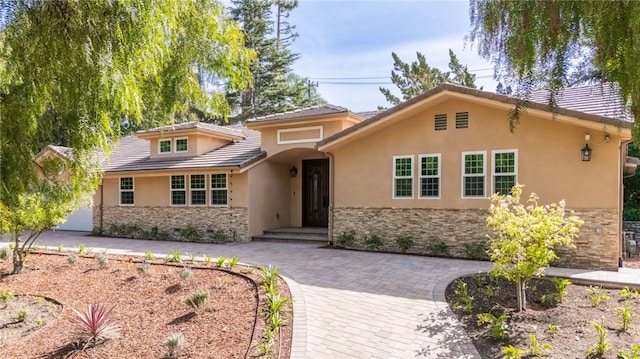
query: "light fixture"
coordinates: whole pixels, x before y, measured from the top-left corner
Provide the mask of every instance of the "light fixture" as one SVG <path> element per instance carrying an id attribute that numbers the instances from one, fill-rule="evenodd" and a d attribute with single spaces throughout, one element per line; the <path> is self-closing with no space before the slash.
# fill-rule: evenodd
<path id="1" fill-rule="evenodd" d="M 588 133 L 585 133 L 585 141 L 589 141 L 590 139 L 590 133 L 586 132 Z"/>
<path id="2" fill-rule="evenodd" d="M 591 161 L 592 151 L 592 149 L 586 144 L 584 148 L 581 149 L 581 153 L 582 161 Z"/>
<path id="3" fill-rule="evenodd" d="M 293 165 L 290 169 L 290 176 L 292 177 L 296 177 L 298 172 L 298 169 L 294 166 Z"/>

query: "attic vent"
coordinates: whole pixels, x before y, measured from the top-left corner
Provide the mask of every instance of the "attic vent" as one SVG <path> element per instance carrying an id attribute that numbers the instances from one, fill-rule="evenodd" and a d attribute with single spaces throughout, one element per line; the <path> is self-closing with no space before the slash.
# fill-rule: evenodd
<path id="1" fill-rule="evenodd" d="M 469 127 L 469 113 L 467 112 L 459 112 L 457 113 L 456 114 L 456 129 L 467 128 Z"/>
<path id="2" fill-rule="evenodd" d="M 447 115 L 445 114 L 436 114 L 435 116 L 435 120 L 434 129 L 437 131 L 446 130 L 447 128 Z"/>

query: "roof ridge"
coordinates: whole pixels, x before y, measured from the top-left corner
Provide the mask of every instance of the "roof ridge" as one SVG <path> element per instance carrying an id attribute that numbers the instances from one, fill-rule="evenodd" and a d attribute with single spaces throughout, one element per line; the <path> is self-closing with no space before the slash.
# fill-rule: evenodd
<path id="1" fill-rule="evenodd" d="M 350 112 L 351 111 L 347 108 L 340 106 L 327 103 L 328 104 L 322 104 L 304 107 L 295 109 L 262 116 L 257 117 L 248 120 L 248 122 L 266 119 L 269 118 L 279 116 L 286 114 L 293 114 L 309 110 L 323 107 L 338 111 L 346 111 Z"/>

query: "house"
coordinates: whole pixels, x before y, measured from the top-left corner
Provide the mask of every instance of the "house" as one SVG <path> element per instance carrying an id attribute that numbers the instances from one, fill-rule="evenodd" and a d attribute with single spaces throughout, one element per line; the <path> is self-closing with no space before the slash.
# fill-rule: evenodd
<path id="1" fill-rule="evenodd" d="M 105 164 L 103 183 L 95 197 L 94 227 L 106 228 L 115 224 L 134 223 L 143 228 L 157 227 L 174 235 L 187 225 L 204 233 L 224 232 L 229 240 L 246 241 L 268 229 L 283 227 L 327 227 L 330 242 L 349 232 L 355 234 L 357 248 L 365 235 L 375 234 L 382 239 L 384 250 L 398 251 L 394 238 L 411 235 L 415 242 L 408 252 L 425 253 L 427 243 L 444 244 L 450 256 L 467 258 L 469 245 L 486 243 L 485 221 L 491 193 L 506 193 L 516 182 L 525 184 L 525 194 L 536 192 L 542 204 L 566 199 L 567 206 L 585 221 L 575 250 L 568 250 L 561 259 L 566 266 L 616 269 L 621 252 L 622 179 L 626 161 L 626 145 L 631 139 L 632 119 L 621 104 L 615 86 L 597 85 L 566 89 L 557 97 L 557 107 L 550 108 L 547 93 L 534 93 L 514 132 L 509 131 L 508 114 L 519 100 L 511 97 L 449 84 L 444 84 L 389 110 L 357 114 L 339 106 L 323 105 L 252 119 L 243 125 L 219 126 L 195 122 L 162 127 L 123 138 Z"/>

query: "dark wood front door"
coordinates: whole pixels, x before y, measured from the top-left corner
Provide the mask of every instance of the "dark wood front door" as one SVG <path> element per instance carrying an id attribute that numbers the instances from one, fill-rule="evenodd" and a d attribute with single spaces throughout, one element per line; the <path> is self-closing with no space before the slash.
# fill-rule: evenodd
<path id="1" fill-rule="evenodd" d="M 313 226 L 328 227 L 329 187 L 329 159 L 319 159 L 317 160 L 302 160 L 302 183 L 303 209 L 302 214 L 303 218 L 302 222 L 303 226 Z"/>

